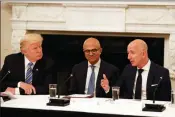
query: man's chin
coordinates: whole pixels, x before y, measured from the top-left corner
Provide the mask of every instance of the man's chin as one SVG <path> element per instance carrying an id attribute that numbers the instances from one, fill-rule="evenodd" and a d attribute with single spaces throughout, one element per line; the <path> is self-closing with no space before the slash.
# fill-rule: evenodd
<path id="1" fill-rule="evenodd" d="M 42 57 L 43 56 L 39 56 L 38 58 L 37 56 L 37 60 L 40 60 Z"/>
<path id="2" fill-rule="evenodd" d="M 133 66 L 137 66 L 135 64 L 131 62 L 132 67 Z"/>

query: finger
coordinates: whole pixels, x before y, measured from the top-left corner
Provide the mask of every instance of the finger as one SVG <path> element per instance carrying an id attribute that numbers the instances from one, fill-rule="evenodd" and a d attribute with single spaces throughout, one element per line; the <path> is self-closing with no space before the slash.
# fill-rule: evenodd
<path id="1" fill-rule="evenodd" d="M 27 91 L 27 95 L 28 93 L 29 95 L 32 93 L 32 89 L 28 89 Z"/>
<path id="2" fill-rule="evenodd" d="M 36 94 L 36 91 L 34 87 L 32 86 L 33 93 Z"/>
<path id="3" fill-rule="evenodd" d="M 24 90 L 26 95 L 27 93 L 28 95 L 28 90 Z"/>
<path id="4" fill-rule="evenodd" d="M 103 87 L 103 83 L 101 83 L 102 88 Z"/>
<path id="5" fill-rule="evenodd" d="M 105 74 L 103 74 L 103 78 L 107 80 L 107 78 Z"/>
<path id="6" fill-rule="evenodd" d="M 32 94 L 32 89 L 30 89 L 29 92 L 29 94 Z"/>

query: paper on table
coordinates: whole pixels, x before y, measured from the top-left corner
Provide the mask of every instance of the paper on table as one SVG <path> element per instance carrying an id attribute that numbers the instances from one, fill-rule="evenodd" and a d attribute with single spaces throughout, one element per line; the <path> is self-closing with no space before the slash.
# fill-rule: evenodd
<path id="1" fill-rule="evenodd" d="M 74 94 L 70 95 L 64 97 L 66 98 L 92 98 L 94 96 L 87 94 Z"/>
<path id="2" fill-rule="evenodd" d="M 0 92 L 0 96 L 7 96 L 11 99 L 16 99 L 15 94 L 14 96 L 11 92 L 5 91 L 7 92 Z"/>

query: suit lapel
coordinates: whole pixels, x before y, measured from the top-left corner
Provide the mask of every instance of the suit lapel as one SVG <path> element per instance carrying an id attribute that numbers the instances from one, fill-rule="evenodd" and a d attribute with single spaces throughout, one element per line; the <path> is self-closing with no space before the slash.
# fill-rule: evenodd
<path id="1" fill-rule="evenodd" d="M 100 86 L 101 82 L 102 77 L 103 78 L 104 64 L 103 60 L 101 60 L 99 71 L 97 77 L 96 85 L 96 89 L 98 89 L 102 86 Z"/>
<path id="2" fill-rule="evenodd" d="M 24 55 L 20 54 L 19 57 L 18 61 L 19 60 L 17 63 L 18 63 L 18 66 L 15 67 L 19 67 L 17 68 L 19 72 L 18 73 L 19 76 L 22 81 L 25 81 L 25 66 Z M 22 74 L 21 72 L 22 70 Z"/>
<path id="3" fill-rule="evenodd" d="M 147 78 L 147 91 L 146 90 L 147 94 L 148 94 L 148 92 L 151 87 L 151 85 L 153 83 L 154 77 L 153 74 L 154 74 L 154 66 L 153 63 L 151 62 L 151 66 L 150 66 L 150 69 L 148 74 L 148 78 Z M 147 95 L 148 96 L 148 95 Z M 148 97 L 147 98 L 148 98 Z"/>
<path id="4" fill-rule="evenodd" d="M 86 61 L 84 65 L 84 67 L 82 67 L 80 71 L 82 71 L 82 76 L 81 74 L 82 78 L 81 77 L 82 80 L 82 84 L 81 82 L 82 86 L 82 88 L 81 86 L 83 93 L 85 91 L 86 81 L 87 76 L 88 62 Z"/>
<path id="5" fill-rule="evenodd" d="M 41 59 L 36 62 L 34 67 L 33 68 L 33 79 L 32 83 L 35 83 L 36 79 L 39 78 L 38 73 L 41 71 L 45 68 L 45 62 L 43 62 L 43 59 Z"/>
<path id="6" fill-rule="evenodd" d="M 130 81 L 128 80 L 129 81 L 128 84 L 132 84 L 127 86 L 129 86 L 128 89 L 132 89 L 130 91 L 132 92 L 130 92 L 133 96 L 133 91 L 135 80 L 137 69 L 135 66 L 131 71 L 130 73 L 132 74 L 128 77 L 130 77 Z M 127 80 L 127 79 L 126 78 L 126 80 Z"/>

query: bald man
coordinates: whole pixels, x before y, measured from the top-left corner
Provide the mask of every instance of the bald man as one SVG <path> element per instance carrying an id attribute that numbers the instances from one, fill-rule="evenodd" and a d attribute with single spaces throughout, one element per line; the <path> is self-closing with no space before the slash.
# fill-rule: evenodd
<path id="1" fill-rule="evenodd" d="M 142 99 L 153 100 L 154 96 L 155 98 L 155 100 L 166 101 L 170 101 L 171 99 L 171 85 L 170 80 L 169 73 L 168 69 L 162 67 L 156 64 L 152 61 L 149 59 L 147 50 L 148 50 L 147 44 L 142 40 L 141 39 L 137 39 L 131 42 L 130 42 L 127 48 L 128 56 L 128 58 L 131 64 L 127 65 L 124 69 L 119 81 L 119 82 L 116 84 L 121 86 L 120 92 L 120 96 L 123 98 L 134 99 Z M 156 88 L 157 86 L 157 90 Z M 155 97 L 154 95 L 155 93 Z"/>
<path id="2" fill-rule="evenodd" d="M 20 47 L 21 51 L 20 53 L 16 53 L 9 55 L 5 58 L 5 60 L 4 64 L 0 73 L 1 78 L 6 75 L 9 70 L 10 72 L 3 81 L 1 85 L 1 91 L 6 91 L 10 92 L 15 95 L 20 94 L 25 94 L 29 95 L 34 94 L 48 94 L 48 87 L 51 82 L 52 84 L 52 74 L 53 62 L 50 58 L 44 57 L 43 58 L 42 47 L 42 43 L 43 39 L 40 34 L 33 33 L 27 34 L 26 34 L 22 40 L 20 42 Z"/>
<path id="3" fill-rule="evenodd" d="M 112 94 L 111 87 L 115 84 L 118 77 L 118 72 L 119 74 L 118 68 L 106 62 L 100 58 L 101 52 L 102 54 L 102 49 L 100 44 L 98 40 L 95 38 L 89 37 L 91 38 L 86 39 L 83 45 L 83 50 L 85 57 L 87 60 L 88 61 L 84 61 L 74 66 L 72 70 L 73 78 L 71 78 L 70 84 L 70 88 L 69 90 L 70 94 L 88 94 L 93 95 L 97 97 L 112 97 Z"/>

